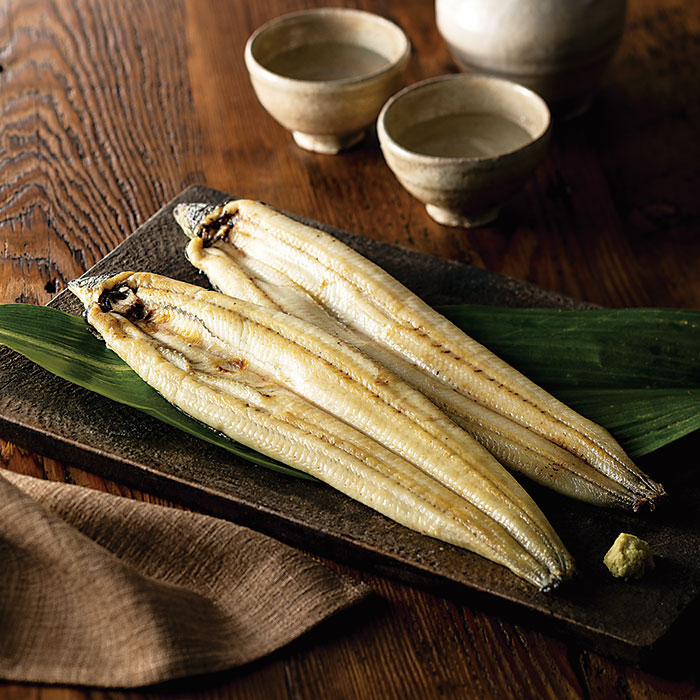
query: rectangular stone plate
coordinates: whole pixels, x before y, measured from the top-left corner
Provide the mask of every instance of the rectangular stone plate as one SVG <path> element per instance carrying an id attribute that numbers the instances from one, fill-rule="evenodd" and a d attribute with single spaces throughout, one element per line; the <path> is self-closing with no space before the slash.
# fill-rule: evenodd
<path id="1" fill-rule="evenodd" d="M 700 492 L 691 464 L 680 458 L 679 446 L 660 451 L 641 465 L 664 483 L 672 498 L 672 507 L 660 508 L 654 513 L 635 515 L 594 508 L 526 484 L 577 560 L 581 576 L 554 594 L 542 594 L 501 567 L 475 555 L 408 530 L 323 485 L 251 465 L 221 449 L 199 441 L 123 405 L 117 404 L 51 375 L 4 347 L 0 348 L 0 436 L 32 450 L 87 469 L 100 475 L 247 525 L 292 544 L 342 562 L 399 579 L 585 643 L 600 652 L 637 662 L 650 652 L 697 597 L 700 586 L 700 528 L 697 516 Z M 433 305 L 456 303 L 529 306 L 582 306 L 571 299 L 495 274 L 321 226 L 378 263 Z M 89 274 L 145 269 L 206 286 L 206 280 L 187 263 L 182 252 L 187 241 L 172 218 L 172 207 L 179 201 L 221 202 L 228 196 L 207 188 L 193 186 L 177 197 L 90 270 Z M 601 564 L 604 553 L 620 531 L 632 532 L 649 541 L 657 555 L 657 569 L 639 583 L 615 582 Z M 82 313 L 78 301 L 65 290 L 50 305 L 75 314 Z"/>

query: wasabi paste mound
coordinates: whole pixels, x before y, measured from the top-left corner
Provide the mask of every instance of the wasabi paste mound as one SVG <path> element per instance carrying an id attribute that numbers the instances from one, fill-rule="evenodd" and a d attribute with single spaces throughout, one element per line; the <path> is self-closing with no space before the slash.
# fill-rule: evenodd
<path id="1" fill-rule="evenodd" d="M 622 532 L 617 538 L 605 556 L 603 562 L 613 576 L 625 580 L 640 579 L 648 569 L 654 569 L 653 556 L 649 544 L 634 535 Z"/>

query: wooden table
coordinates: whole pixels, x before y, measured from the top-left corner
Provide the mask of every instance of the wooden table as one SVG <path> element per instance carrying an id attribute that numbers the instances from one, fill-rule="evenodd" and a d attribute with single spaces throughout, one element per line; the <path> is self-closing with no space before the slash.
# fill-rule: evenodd
<path id="1" fill-rule="evenodd" d="M 574 121 L 556 124 L 549 154 L 524 191 L 513 200 L 495 225 L 471 231 L 446 229 L 432 222 L 387 170 L 374 137 L 353 151 L 334 158 L 302 152 L 256 102 L 242 60 L 244 41 L 254 28 L 279 14 L 317 4 L 311 0 L 35 0 L 0 0 L 0 302 L 45 303 L 186 186 L 199 182 L 237 195 L 255 198 L 353 232 L 452 258 L 604 305 L 700 308 L 700 13 L 694 0 L 632 0 L 624 40 L 589 113 Z M 468 599 L 445 599 L 333 562 L 326 563 L 369 583 L 379 596 L 377 604 L 324 626 L 276 654 L 242 670 L 138 693 L 0 684 L 2 698 L 43 697 L 57 698 L 162 696 L 261 698 L 595 697 L 622 698 L 700 697 L 696 668 L 686 666 L 649 671 L 630 668 L 470 606 Z M 388 16 L 403 27 L 414 46 L 409 82 L 456 70 L 435 28 L 433 10 L 428 0 L 361 0 L 350 4 Z M 160 503 L 157 494 L 145 494 L 2 442 L 2 467 Z"/>

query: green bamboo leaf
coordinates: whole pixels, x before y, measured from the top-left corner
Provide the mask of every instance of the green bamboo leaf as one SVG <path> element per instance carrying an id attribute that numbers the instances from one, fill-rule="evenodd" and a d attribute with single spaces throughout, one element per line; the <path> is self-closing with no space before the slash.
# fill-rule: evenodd
<path id="1" fill-rule="evenodd" d="M 625 448 L 629 455 L 634 458 L 648 454 L 673 441 L 700 429 L 700 389 L 607 389 L 574 388 L 557 390 L 557 397 L 590 419 L 607 428 Z"/>
<path id="2" fill-rule="evenodd" d="M 700 428 L 700 312 L 672 309 L 565 310 L 555 309 L 522 309 L 475 306 L 453 306 L 440 309 L 444 314 L 471 336 L 580 413 L 607 428 L 634 458 L 653 451 Z"/>
<path id="3" fill-rule="evenodd" d="M 120 403 L 126 404 L 181 430 L 225 449 L 257 465 L 302 478 L 314 480 L 314 478 L 271 459 L 218 433 L 186 415 L 171 405 L 89 331 L 84 320 L 53 308 L 23 304 L 0 305 L 0 344 L 6 345 L 55 375 Z"/>
<path id="4" fill-rule="evenodd" d="M 700 312 L 672 309 L 563 310 L 557 309 L 518 309 L 475 306 L 455 306 L 442 309 L 443 313 L 472 337 L 488 347 L 528 376 L 552 389 L 559 387 L 624 388 L 683 388 L 700 387 Z"/>

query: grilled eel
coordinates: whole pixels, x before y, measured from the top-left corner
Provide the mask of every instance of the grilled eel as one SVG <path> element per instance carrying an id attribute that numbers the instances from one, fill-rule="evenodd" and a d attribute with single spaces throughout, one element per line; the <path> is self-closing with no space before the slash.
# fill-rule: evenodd
<path id="1" fill-rule="evenodd" d="M 536 504 L 494 457 L 442 413 L 431 401 L 379 363 L 341 339 L 295 316 L 150 273 L 124 272 L 111 277 L 95 277 L 71 282 L 70 289 L 84 304 L 87 321 L 97 330 L 107 345 L 165 398 L 187 414 L 239 442 L 316 477 L 349 496 L 412 529 L 472 551 L 500 564 L 545 591 L 573 575 L 573 560 Z"/>
<path id="2" fill-rule="evenodd" d="M 213 286 L 226 294 L 303 317 L 357 346 L 429 397 L 435 404 L 490 451 L 502 464 L 566 495 L 598 505 L 637 509 L 644 504 L 652 506 L 665 492 L 662 486 L 643 473 L 605 429 L 573 411 L 465 334 L 383 270 L 329 234 L 296 221 L 257 201 L 235 200 L 219 206 L 195 203 L 178 205 L 174 216 L 191 241 L 185 251 L 190 262 L 207 275 Z"/>

